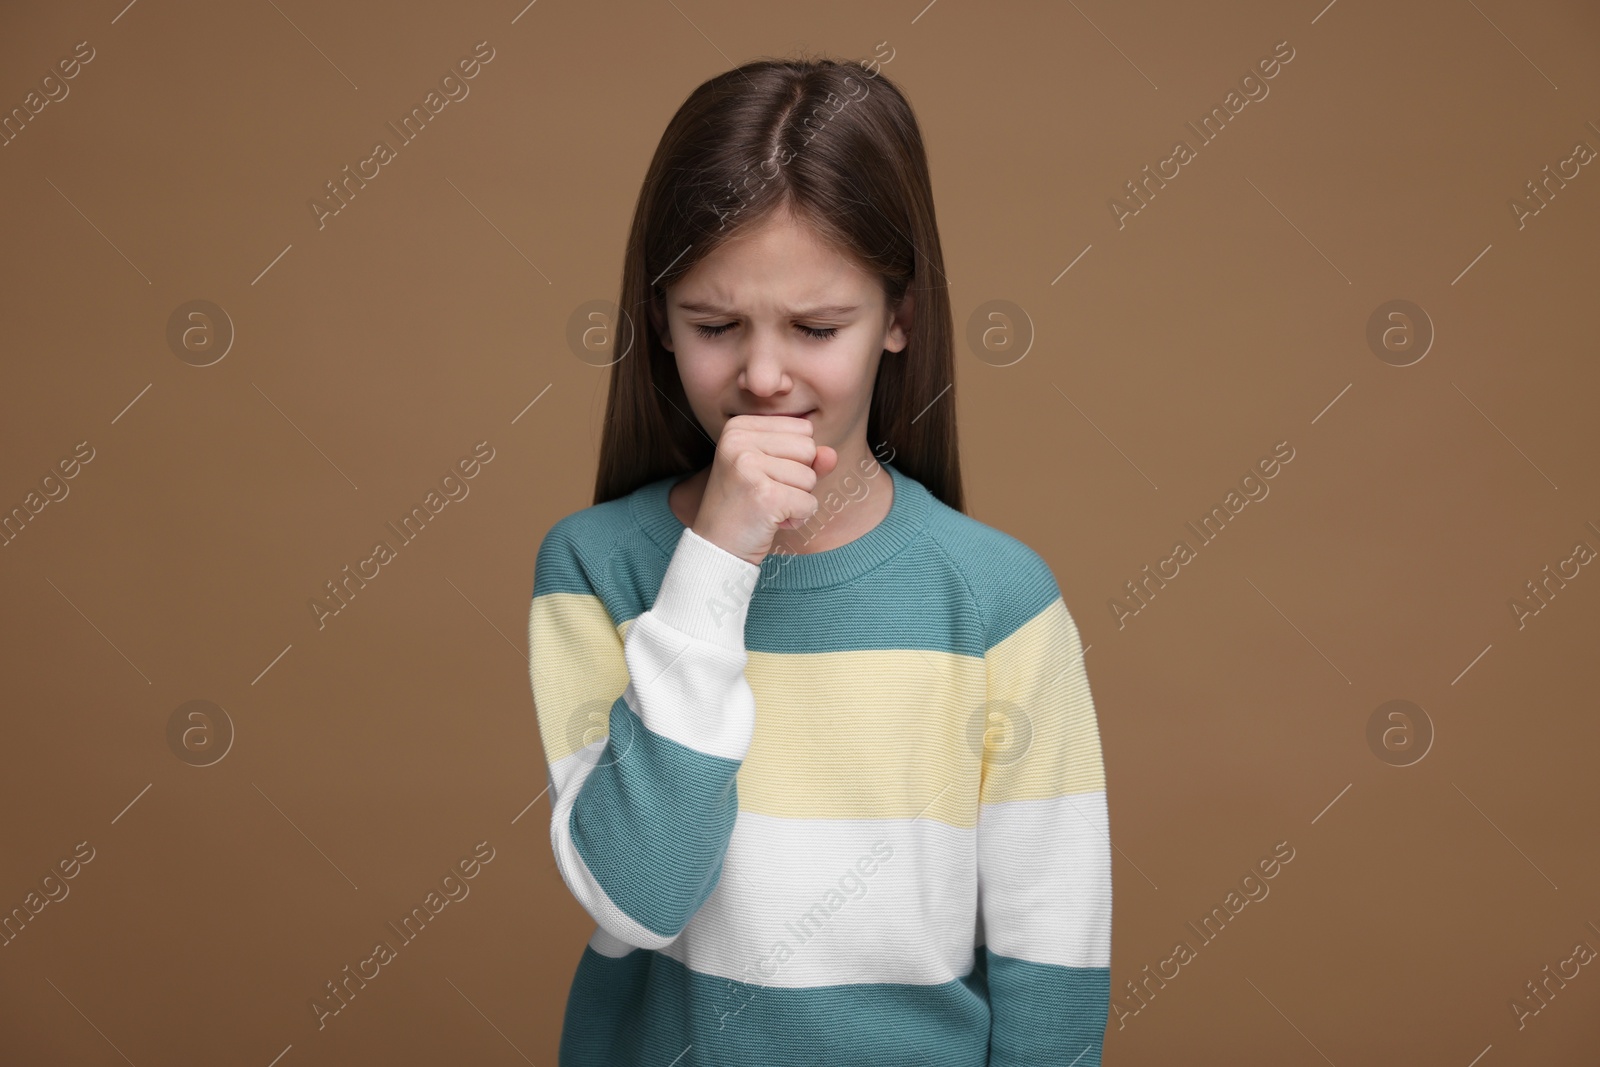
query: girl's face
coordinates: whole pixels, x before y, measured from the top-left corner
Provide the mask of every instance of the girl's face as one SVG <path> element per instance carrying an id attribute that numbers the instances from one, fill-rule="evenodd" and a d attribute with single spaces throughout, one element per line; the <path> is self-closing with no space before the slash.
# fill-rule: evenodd
<path id="1" fill-rule="evenodd" d="M 714 441 L 719 441 L 727 419 L 740 414 L 804 415 L 812 423 L 814 441 L 838 449 L 840 471 L 867 455 L 866 431 L 874 380 L 883 351 L 900 352 L 907 343 L 912 301 L 909 293 L 898 316 L 888 307 L 881 282 L 780 210 L 755 230 L 743 233 L 711 252 L 667 291 L 665 320 L 654 302 L 650 313 L 665 347 L 672 352 L 693 414 Z"/>

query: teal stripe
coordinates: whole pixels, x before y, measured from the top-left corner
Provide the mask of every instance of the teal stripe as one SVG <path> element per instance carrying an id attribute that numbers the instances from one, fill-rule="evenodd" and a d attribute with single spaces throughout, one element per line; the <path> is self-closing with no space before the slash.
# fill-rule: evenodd
<path id="1" fill-rule="evenodd" d="M 751 602 L 745 630 L 746 649 L 768 653 L 807 653 L 885 649 L 917 649 L 979 657 L 1060 596 L 1054 578 L 1041 561 L 1031 565 L 1026 558 L 981 557 L 960 567 L 951 560 L 948 549 L 926 540 L 913 544 L 892 561 L 845 586 L 792 590 L 758 587 Z M 629 538 L 634 550 L 609 554 L 608 569 L 585 573 L 576 556 L 542 549 L 536 575 L 535 593 L 572 592 L 598 596 L 614 620 L 636 619 L 653 602 L 668 563 L 651 541 Z M 930 603 L 942 606 L 940 611 L 928 611 Z"/>
<path id="2" fill-rule="evenodd" d="M 1068 967 L 1015 959 L 992 952 L 984 945 L 993 1010 L 989 1064 L 993 1067 L 1033 1067 L 1042 1063 L 1067 1067 L 1100 1067 L 1103 1039 L 1109 1012 L 1110 970 L 1105 967 Z"/>
<path id="3" fill-rule="evenodd" d="M 698 974 L 662 953 L 639 949 L 617 960 L 585 948 L 567 1001 L 557 1067 L 745 1067 L 984 1067 L 989 1063 L 987 994 L 982 967 L 961 979 L 938 985 L 860 984 L 794 989 L 769 987 Z"/>
<path id="4" fill-rule="evenodd" d="M 784 654 L 891 649 L 917 649 L 982 658 L 986 645 L 984 624 L 961 576 L 949 566 L 937 546 L 925 541 L 911 545 L 892 561 L 846 585 L 815 589 L 758 589 L 750 605 L 745 631 L 748 650 Z M 929 610 L 929 604 L 940 604 L 941 610 Z"/>
<path id="5" fill-rule="evenodd" d="M 625 499 L 582 510 L 557 522 L 543 539 L 536 558 L 533 589 L 534 598 L 549 593 L 571 593 L 598 596 L 614 620 L 625 621 L 643 613 L 653 601 L 669 562 L 656 544 L 628 521 Z"/>
<path id="6" fill-rule="evenodd" d="M 945 521 L 929 523 L 936 530 L 936 541 L 964 577 L 980 615 L 986 620 L 988 647 L 999 644 L 1060 596 L 1059 586 L 1047 563 L 1027 545 L 999 531 L 947 508 L 941 513 Z"/>
<path id="7" fill-rule="evenodd" d="M 705 754 L 651 732 L 620 695 L 610 709 L 608 741 L 581 788 L 570 815 L 569 830 L 577 851 L 606 895 L 634 920 L 660 936 L 676 936 L 715 889 L 738 812 L 736 777 L 741 762 Z"/>
<path id="8" fill-rule="evenodd" d="M 787 589 L 760 582 L 805 558 L 770 555 L 764 561 L 746 627 L 746 648 L 771 653 L 807 653 L 885 648 L 919 649 L 980 657 L 1052 603 L 1061 592 L 1047 563 L 1023 542 L 946 506 L 928 493 L 926 526 L 914 541 L 887 562 L 844 586 Z M 576 593 L 597 596 L 618 625 L 643 613 L 653 602 L 671 557 L 637 522 L 630 496 L 586 508 L 555 523 L 541 545 L 536 559 L 533 594 Z M 677 521 L 657 516 L 657 521 L 675 526 Z M 930 613 L 928 604 L 939 604 L 942 610 Z"/>

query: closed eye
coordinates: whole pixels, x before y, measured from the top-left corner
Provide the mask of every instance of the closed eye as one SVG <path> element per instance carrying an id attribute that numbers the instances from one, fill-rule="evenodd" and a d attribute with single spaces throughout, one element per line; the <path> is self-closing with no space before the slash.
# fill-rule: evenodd
<path id="1" fill-rule="evenodd" d="M 797 329 L 802 331 L 813 339 L 824 340 L 831 339 L 838 331 L 838 327 L 814 328 L 795 323 Z M 703 336 L 709 338 L 714 338 L 719 336 L 737 323 L 726 323 L 721 325 L 711 326 L 696 324 L 697 331 Z"/>

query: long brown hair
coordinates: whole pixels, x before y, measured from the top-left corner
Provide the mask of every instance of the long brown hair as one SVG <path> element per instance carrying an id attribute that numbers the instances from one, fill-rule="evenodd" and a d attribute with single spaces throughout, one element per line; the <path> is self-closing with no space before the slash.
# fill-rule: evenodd
<path id="1" fill-rule="evenodd" d="M 669 122 L 652 159 L 635 208 L 624 261 L 615 344 L 629 346 L 613 361 L 593 502 L 601 504 L 663 477 L 694 472 L 713 462 L 715 445 L 691 412 L 672 353 L 663 346 L 649 315 L 650 300 L 664 311 L 666 288 L 722 243 L 782 209 L 811 226 L 826 240 L 880 277 L 891 310 L 911 291 L 914 306 L 907 347 L 880 360 L 869 411 L 867 444 L 877 457 L 918 481 L 948 506 L 964 512 L 955 411 L 952 318 L 925 150 L 913 110 L 899 88 L 876 68 L 827 58 L 759 60 L 712 77 L 692 92 Z"/>

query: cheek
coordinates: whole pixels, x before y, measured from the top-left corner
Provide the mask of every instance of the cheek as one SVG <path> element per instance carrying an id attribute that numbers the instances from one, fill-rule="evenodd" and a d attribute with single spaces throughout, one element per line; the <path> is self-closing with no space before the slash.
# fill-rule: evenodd
<path id="1" fill-rule="evenodd" d="M 859 400 L 863 401 L 869 397 L 875 381 L 876 369 L 871 360 L 861 354 L 852 354 L 851 358 L 839 361 L 836 365 L 828 367 L 817 385 L 837 402 Z"/>
<path id="2" fill-rule="evenodd" d="M 693 397 L 715 397 L 725 389 L 726 375 L 720 362 L 709 354 L 696 351 L 693 345 L 680 348 L 676 361 L 680 378 L 687 394 Z"/>

